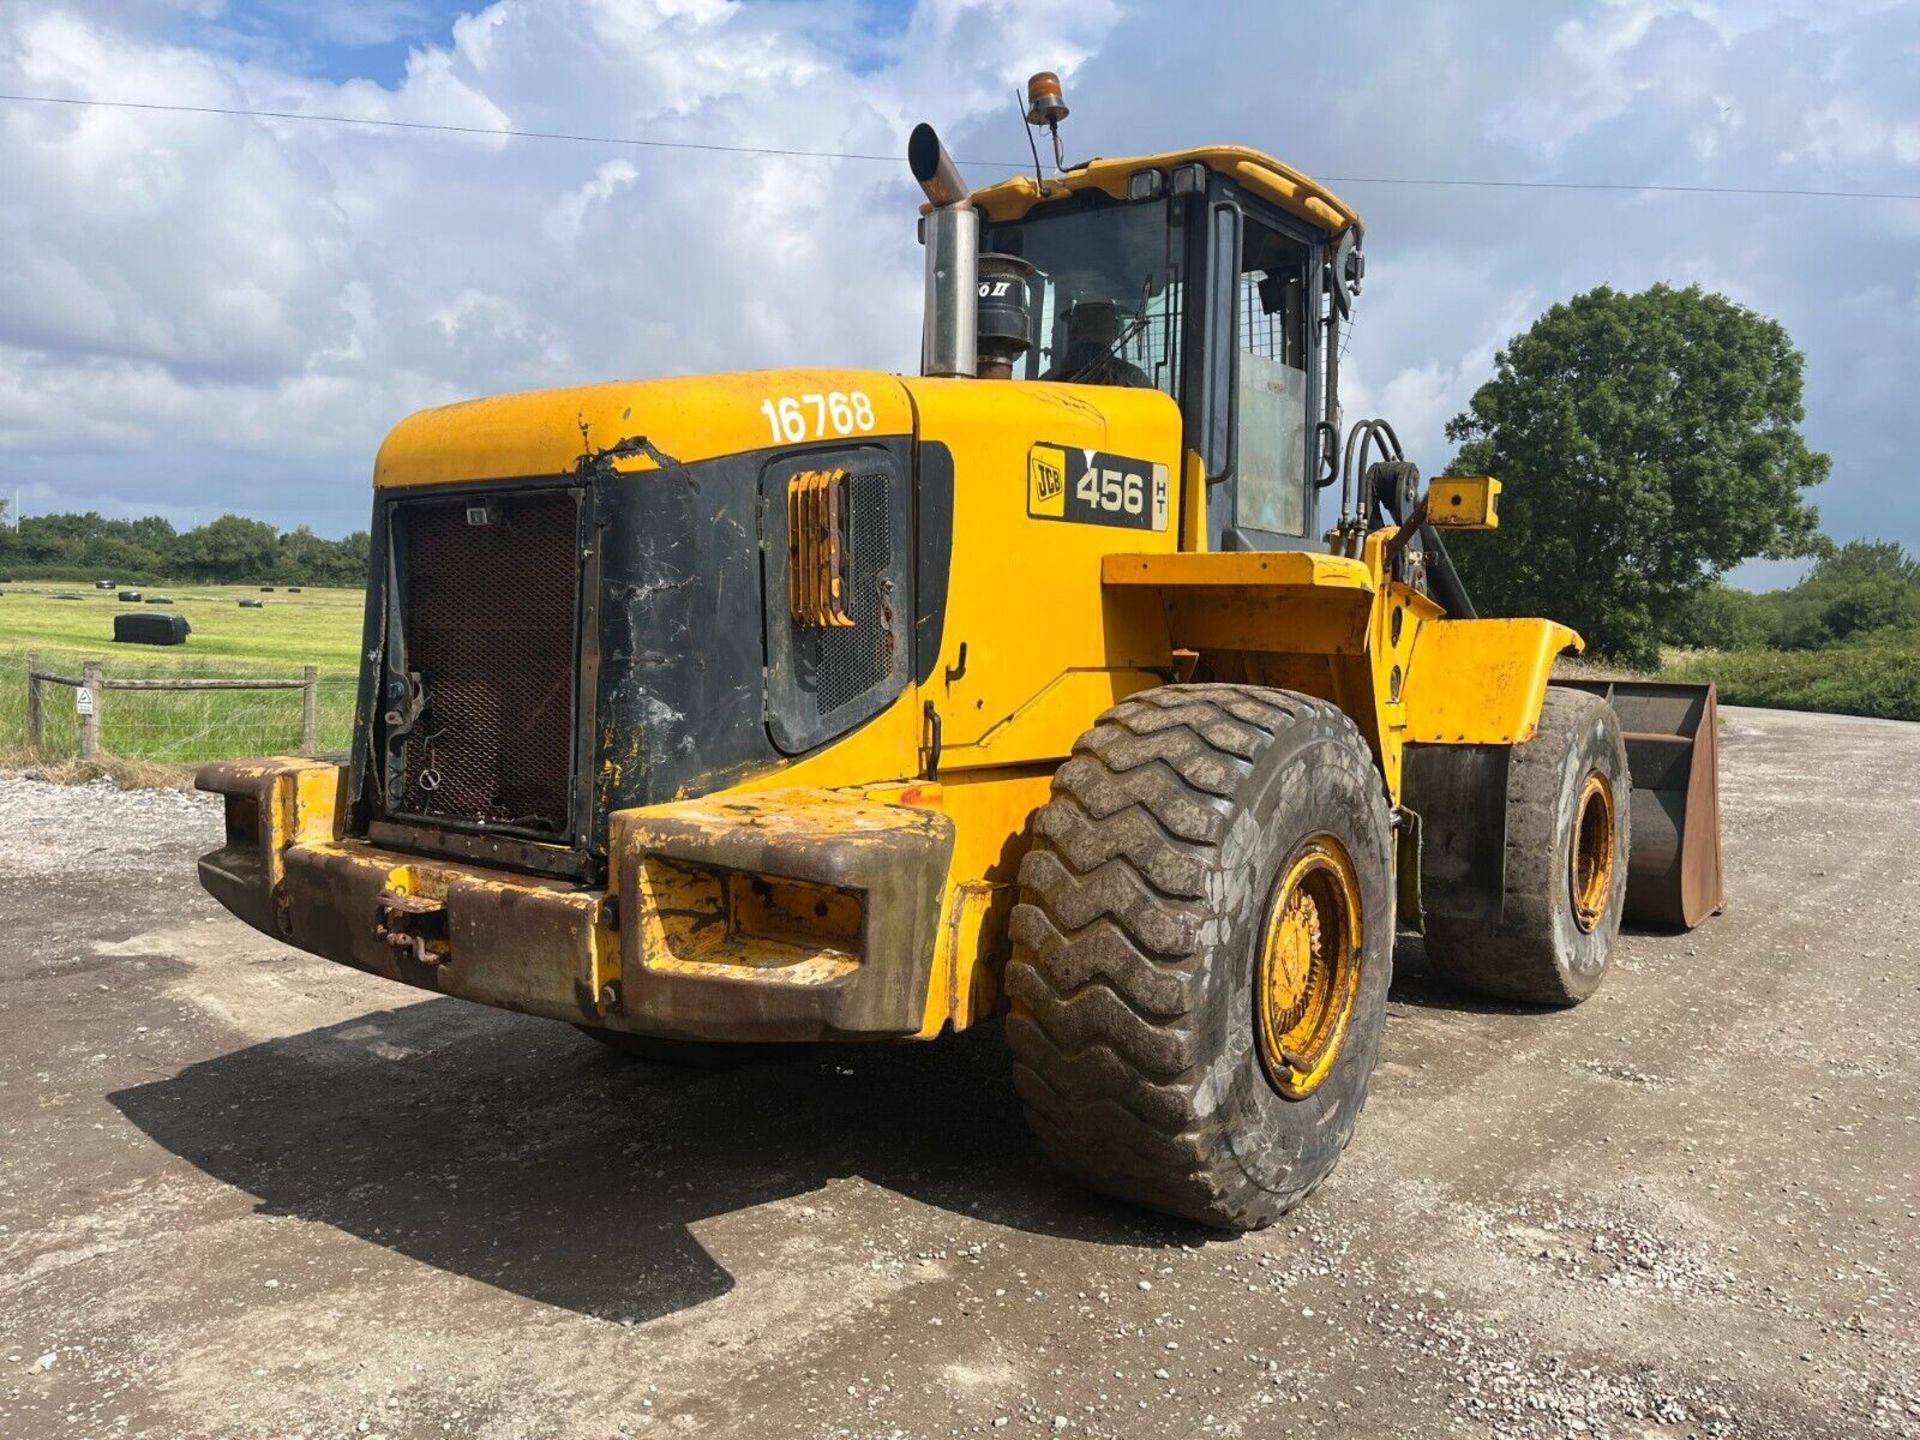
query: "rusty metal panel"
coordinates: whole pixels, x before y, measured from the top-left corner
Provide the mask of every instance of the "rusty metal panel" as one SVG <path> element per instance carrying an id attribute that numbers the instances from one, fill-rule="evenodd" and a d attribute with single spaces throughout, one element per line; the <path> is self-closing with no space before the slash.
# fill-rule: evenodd
<path id="1" fill-rule="evenodd" d="M 681 1038 L 792 1040 L 914 1035 L 926 1016 L 941 905 L 954 845 L 955 823 L 939 811 L 817 790 L 793 789 L 700 799 L 617 813 L 612 819 L 612 847 L 617 856 L 622 971 L 620 1012 L 604 1024 Z"/>
<path id="2" fill-rule="evenodd" d="M 788 483 L 789 612 L 795 624 L 817 628 L 854 626 L 856 621 L 846 610 L 846 531 L 845 494 L 847 475 L 842 469 L 797 472 Z"/>
<path id="3" fill-rule="evenodd" d="M 1638 923 L 1691 928 L 1725 907 L 1718 787 L 1717 744 L 1717 693 L 1714 686 L 1634 681 L 1556 681 L 1605 697 L 1619 717 L 1633 781 L 1626 915 Z"/>
<path id="4" fill-rule="evenodd" d="M 332 960 L 406 984 L 501 1007 L 570 1022 L 595 1018 L 595 980 L 602 969 L 601 952 L 616 943 L 602 925 L 605 893 L 495 870 L 439 861 L 350 842 L 295 846 L 286 851 L 291 943 Z"/>

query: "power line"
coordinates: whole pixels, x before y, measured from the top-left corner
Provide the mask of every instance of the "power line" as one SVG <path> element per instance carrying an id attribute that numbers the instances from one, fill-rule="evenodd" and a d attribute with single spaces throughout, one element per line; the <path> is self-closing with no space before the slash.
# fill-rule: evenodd
<path id="1" fill-rule="evenodd" d="M 1315 177 L 1328 183 L 1475 188 L 1617 192 L 1638 192 L 1779 197 L 1894 200 L 1920 201 L 1920 192 L 1853 191 L 1779 187 L 1749 187 L 1626 182 L 1533 181 L 1447 178 L 1377 177 L 1327 175 Z"/>
<path id="2" fill-rule="evenodd" d="M 359 117 L 325 113 L 0 93 L 1 102 L 332 124 L 401 131 L 591 144 L 663 150 L 899 164 L 903 157 L 893 154 L 650 139 L 635 137 Z M 1383 186 L 1653 193 L 1798 198 L 1920 201 L 1920 192 L 1840 190 L 1782 187 L 1732 186 L 1629 182 L 1482 179 L 1478 178 L 1328 175 L 1315 177 L 1329 184 Z M 1024 162 L 973 158 L 959 163 L 1023 171 Z"/>
<path id="3" fill-rule="evenodd" d="M 585 143 L 671 150 L 878 162 L 903 163 L 903 155 L 849 152 L 682 141 L 671 141 L 581 133 L 529 130 L 348 116 L 320 113 L 51 96 L 0 94 L 0 101 L 128 110 L 323 123 L 407 131 L 445 133 L 472 136 Z M 973 160 L 969 164 L 998 165 L 1005 162 Z"/>

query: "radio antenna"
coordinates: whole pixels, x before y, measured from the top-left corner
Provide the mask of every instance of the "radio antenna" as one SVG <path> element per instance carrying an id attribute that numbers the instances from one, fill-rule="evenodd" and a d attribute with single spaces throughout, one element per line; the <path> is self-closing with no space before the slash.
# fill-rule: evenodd
<path id="1" fill-rule="evenodd" d="M 1016 110 L 1021 116 L 1024 130 L 1028 137 L 1034 163 L 1037 187 L 1044 194 L 1045 184 L 1041 163 L 1031 124 L 1027 121 L 1026 112 L 1022 107 L 1020 92 L 1016 86 Z"/>

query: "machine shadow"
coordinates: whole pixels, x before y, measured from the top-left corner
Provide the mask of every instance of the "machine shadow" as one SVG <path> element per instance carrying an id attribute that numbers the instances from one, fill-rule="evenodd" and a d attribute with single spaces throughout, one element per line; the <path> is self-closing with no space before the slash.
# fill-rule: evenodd
<path id="1" fill-rule="evenodd" d="M 1423 940 L 1418 935 L 1402 934 L 1396 937 L 1393 976 L 1389 992 L 1389 1003 L 1419 1009 L 1442 1010 L 1474 1014 L 1527 1015 L 1551 1013 L 1551 1007 L 1538 1006 L 1475 995 L 1450 984 L 1435 973 L 1427 956 Z"/>
<path id="2" fill-rule="evenodd" d="M 696 1221 L 815 1191 L 838 1177 L 859 1177 L 941 1210 L 1021 1230 L 1104 1244 L 1191 1244 L 1207 1232 L 1093 1196 L 1052 1167 L 1027 1134 L 997 1026 L 918 1046 L 798 1047 L 788 1056 L 722 1073 L 676 1071 L 615 1056 L 569 1028 L 437 998 L 232 1052 L 107 1097 L 146 1136 L 210 1175 L 259 1197 L 259 1210 L 322 1222 L 432 1266 L 590 1317 L 641 1323 L 723 1296 L 735 1283 L 688 1229 Z"/>

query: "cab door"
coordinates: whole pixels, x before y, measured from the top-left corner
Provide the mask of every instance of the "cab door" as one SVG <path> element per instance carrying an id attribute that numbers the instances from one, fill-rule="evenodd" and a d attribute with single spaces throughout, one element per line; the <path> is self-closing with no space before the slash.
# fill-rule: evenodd
<path id="1" fill-rule="evenodd" d="M 1317 440 L 1323 379 L 1319 352 L 1323 326 L 1322 248 L 1319 237 L 1222 181 L 1212 197 L 1206 275 L 1205 336 L 1194 352 L 1206 356 L 1200 381 L 1198 441 L 1209 476 L 1206 510 L 1208 547 L 1225 550 L 1262 550 L 1317 547 L 1323 542 L 1317 502 L 1321 469 Z"/>

